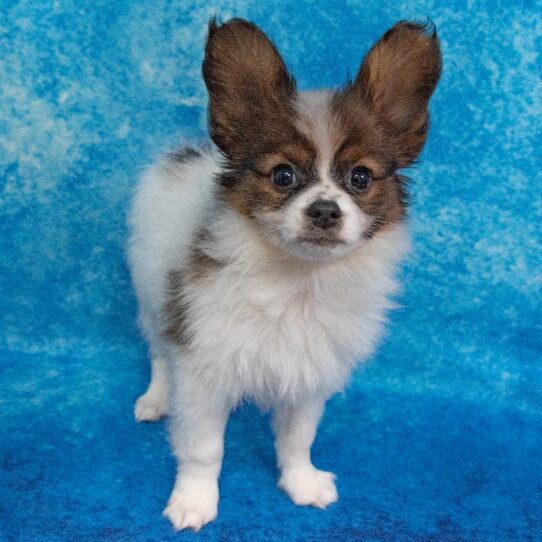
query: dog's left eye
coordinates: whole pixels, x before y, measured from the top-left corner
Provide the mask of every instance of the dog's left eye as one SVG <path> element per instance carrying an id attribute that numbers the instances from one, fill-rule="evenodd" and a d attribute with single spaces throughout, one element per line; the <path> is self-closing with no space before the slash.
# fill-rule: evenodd
<path id="1" fill-rule="evenodd" d="M 351 186 L 357 190 L 363 190 L 367 189 L 372 180 L 372 175 L 371 171 L 367 168 L 363 166 L 357 166 L 352 170 L 350 178 L 350 182 Z"/>
<path id="2" fill-rule="evenodd" d="M 275 185 L 282 188 L 288 187 L 292 185 L 296 182 L 296 175 L 293 169 L 290 165 L 286 164 L 280 164 L 273 169 L 272 178 Z"/>

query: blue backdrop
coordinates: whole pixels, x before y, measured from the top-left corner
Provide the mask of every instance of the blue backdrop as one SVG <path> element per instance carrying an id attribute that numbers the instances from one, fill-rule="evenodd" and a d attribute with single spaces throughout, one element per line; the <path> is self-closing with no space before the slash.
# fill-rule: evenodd
<path id="1" fill-rule="evenodd" d="M 0 0 L 0 538 L 7 540 L 196 540 L 191 532 L 176 535 L 161 514 L 173 483 L 174 469 L 165 424 L 136 425 L 131 414 L 134 400 L 145 388 L 149 372 L 145 348 L 135 325 L 135 303 L 124 258 L 126 208 L 139 171 L 161 151 L 186 138 L 203 137 L 206 127 L 206 95 L 200 72 L 207 20 L 213 14 L 251 18 L 275 40 L 302 88 L 338 85 L 355 72 L 367 47 L 398 19 L 430 16 L 437 25 L 443 47 L 444 73 L 432 102 L 433 130 L 419 166 L 410 172 L 413 182 L 412 228 L 416 251 L 405 267 L 402 309 L 394 313 L 386 342 L 366 369 L 357 373 L 346 393 L 331 400 L 314 447 L 315 464 L 337 472 L 340 501 L 326 511 L 296 508 L 277 488 L 272 439 L 267 418 L 248 405 L 235 414 L 228 428 L 219 518 L 197 536 L 202 540 L 270 541 L 274 540 L 457 541 L 542 540 L 542 175 L 542 2 L 434 0 L 393 2 L 229 0 L 214 6 L 200 1 L 90 1 Z"/>

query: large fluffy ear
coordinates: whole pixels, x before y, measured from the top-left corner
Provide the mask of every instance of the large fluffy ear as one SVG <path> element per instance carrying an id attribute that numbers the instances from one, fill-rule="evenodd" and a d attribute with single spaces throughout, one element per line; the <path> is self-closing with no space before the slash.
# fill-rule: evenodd
<path id="1" fill-rule="evenodd" d="M 288 72 L 276 48 L 263 32 L 254 25 L 241 19 L 233 19 L 219 26 L 213 18 L 209 24 L 209 32 L 203 65 L 203 75 L 209 94 L 209 119 L 212 139 L 231 160 L 240 160 L 251 149 L 256 148 L 264 142 L 281 138 L 286 127 L 291 123 L 292 113 L 291 99 L 295 93 L 295 82 Z"/>
<path id="2" fill-rule="evenodd" d="M 441 53 L 435 27 L 408 22 L 400 22 L 386 32 L 368 53 L 351 88 L 386 129 L 386 136 L 391 139 L 390 143 L 395 146 L 403 166 L 414 159 L 421 150 L 426 138 L 428 126 L 428 103 L 440 76 L 441 68 Z"/>

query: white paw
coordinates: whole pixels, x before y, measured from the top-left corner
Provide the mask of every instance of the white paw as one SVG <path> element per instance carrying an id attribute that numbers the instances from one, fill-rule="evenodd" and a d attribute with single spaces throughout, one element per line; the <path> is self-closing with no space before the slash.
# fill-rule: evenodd
<path id="1" fill-rule="evenodd" d="M 168 518 L 176 530 L 180 530 L 189 528 L 197 532 L 206 524 L 214 520 L 217 516 L 218 496 L 218 488 L 216 480 L 194 479 L 189 481 L 185 480 L 179 484 L 181 489 L 174 489 L 171 495 L 167 506 L 163 513 L 164 516 Z"/>
<path id="2" fill-rule="evenodd" d="M 296 505 L 311 505 L 320 508 L 324 508 L 338 500 L 338 495 L 335 484 L 335 474 L 319 470 L 313 467 L 308 468 L 288 469 L 284 470 L 278 484 L 291 498 Z"/>
<path id="3" fill-rule="evenodd" d="M 147 421 L 157 421 L 166 415 L 166 401 L 162 395 L 147 392 L 139 397 L 136 402 L 134 412 L 135 418 L 138 422 Z"/>

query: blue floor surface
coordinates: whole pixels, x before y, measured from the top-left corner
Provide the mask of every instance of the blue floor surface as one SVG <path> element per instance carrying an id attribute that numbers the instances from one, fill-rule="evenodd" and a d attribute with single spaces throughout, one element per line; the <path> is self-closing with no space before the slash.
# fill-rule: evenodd
<path id="1" fill-rule="evenodd" d="M 58 1 L 0 0 L 0 539 L 8 541 L 205 540 L 236 541 L 541 541 L 542 531 L 542 3 L 535 1 L 365 1 L 279 2 L 228 0 L 217 8 L 203 2 L 168 1 Z M 200 71 L 207 19 L 215 12 L 254 19 L 277 43 L 302 88 L 337 85 L 356 72 L 360 59 L 374 40 L 398 19 L 430 16 L 437 25 L 443 46 L 444 74 L 432 102 L 433 128 L 419 166 L 413 169 L 411 224 L 416 251 L 404 268 L 405 290 L 383 347 L 365 369 L 357 372 L 347 392 L 331 400 L 313 450 L 316 464 L 337 473 L 341 500 L 326 511 L 296 508 L 277 488 L 269 420 L 249 405 L 236 412 L 228 428 L 219 519 L 199 534 L 175 534 L 161 513 L 173 483 L 174 467 L 164 424 L 137 425 L 132 418 L 133 401 L 144 389 L 149 376 L 145 347 L 135 325 L 135 303 L 124 258 L 126 208 L 139 171 L 163 149 L 205 133 L 207 99 Z"/>

